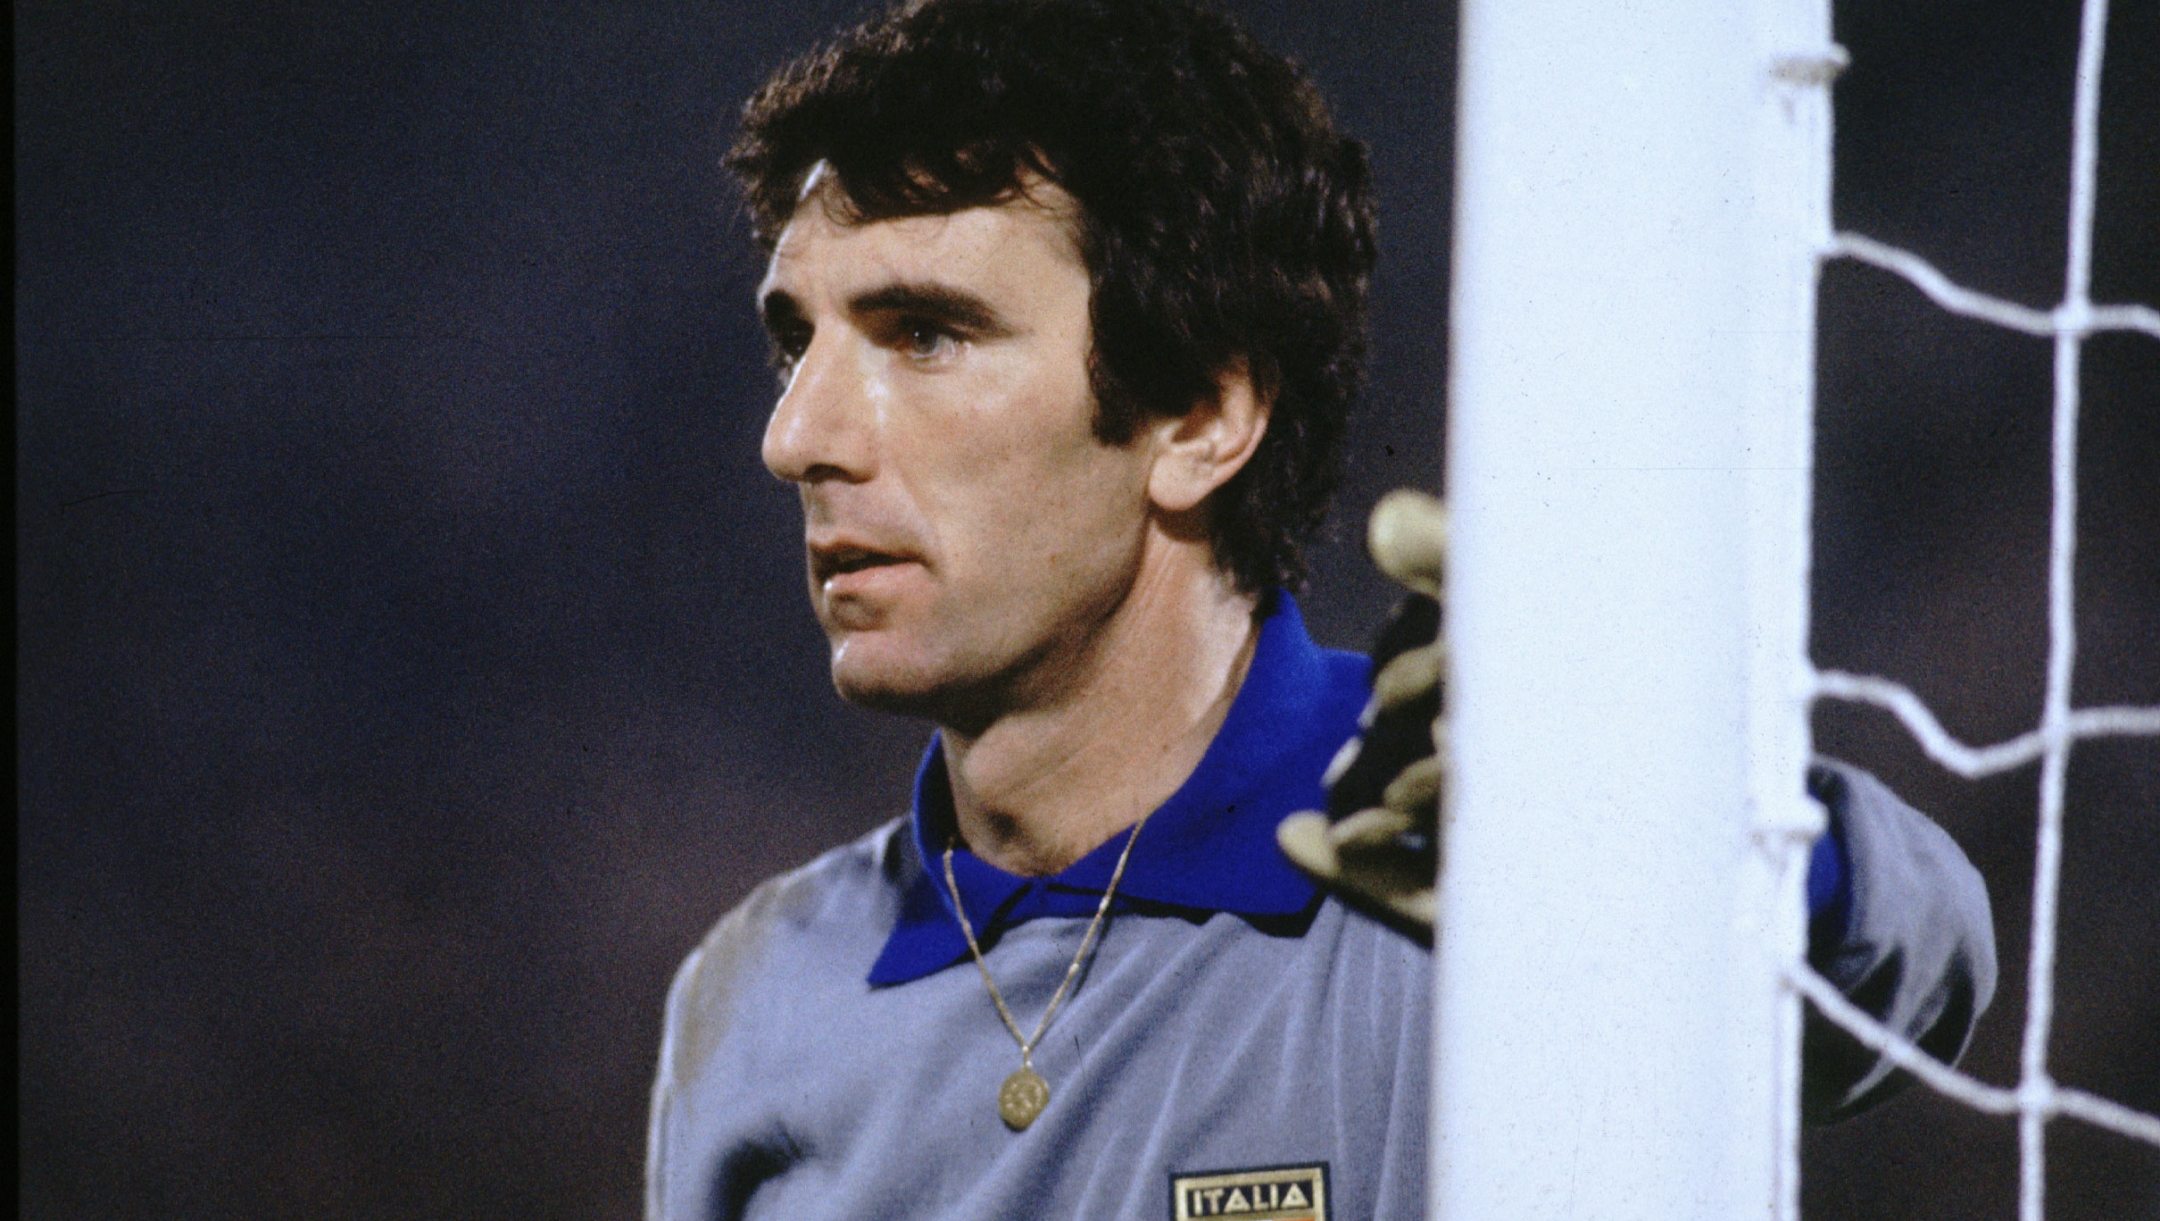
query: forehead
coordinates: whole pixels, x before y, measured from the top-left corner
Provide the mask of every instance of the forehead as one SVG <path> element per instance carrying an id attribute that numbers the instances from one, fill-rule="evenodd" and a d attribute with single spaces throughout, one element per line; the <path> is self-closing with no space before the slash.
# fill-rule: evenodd
<path id="1" fill-rule="evenodd" d="M 760 294 L 761 298 L 777 291 L 798 299 L 823 290 L 845 295 L 874 284 L 940 282 L 962 285 L 979 292 L 1039 290 L 1045 277 L 1063 279 L 1087 272 L 1074 235 L 1078 204 L 1058 187 L 1038 180 L 1025 185 L 1024 192 L 996 205 L 967 208 L 950 213 L 862 221 L 852 216 L 830 180 L 813 176 L 802 201 L 776 241 Z"/>

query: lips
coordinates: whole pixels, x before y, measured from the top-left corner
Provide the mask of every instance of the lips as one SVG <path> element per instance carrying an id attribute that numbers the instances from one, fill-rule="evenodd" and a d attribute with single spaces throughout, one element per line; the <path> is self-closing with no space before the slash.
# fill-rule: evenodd
<path id="1" fill-rule="evenodd" d="M 809 554 L 812 577 L 817 584 L 824 585 L 837 578 L 871 570 L 918 562 L 917 557 L 906 551 L 850 541 L 835 540 L 830 542 L 809 544 Z"/>

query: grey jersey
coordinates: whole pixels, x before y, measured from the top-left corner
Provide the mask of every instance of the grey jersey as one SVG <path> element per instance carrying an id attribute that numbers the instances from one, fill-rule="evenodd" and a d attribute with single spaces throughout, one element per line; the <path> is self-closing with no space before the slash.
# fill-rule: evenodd
<path id="1" fill-rule="evenodd" d="M 677 1220 L 725 1218 L 1168 1218 L 1174 1179 L 1198 1183 L 1257 1168 L 1317 1168 L 1324 1172 L 1330 1217 L 1414 1218 L 1423 1212 L 1431 958 L 1423 948 L 1327 900 L 1298 935 L 1266 932 L 1238 915 L 1116 915 L 1078 989 L 1061 1009 L 1034 1058 L 1052 1093 L 1046 1111 L 1024 1132 L 1007 1131 L 997 1115 L 998 1087 L 1020 1058 L 971 963 L 883 989 L 865 982 L 921 861 L 898 823 L 764 886 L 726 918 L 683 967 L 669 999 L 666 1039 L 654 1099 L 647 1217 Z M 1030 1029 L 1074 957 L 1086 918 L 1036 918 L 1009 931 L 985 958 L 1017 1018 Z"/>

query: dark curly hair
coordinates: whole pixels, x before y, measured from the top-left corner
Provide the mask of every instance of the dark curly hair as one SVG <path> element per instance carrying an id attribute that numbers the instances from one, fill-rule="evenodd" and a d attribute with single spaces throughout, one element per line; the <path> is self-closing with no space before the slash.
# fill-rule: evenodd
<path id="1" fill-rule="evenodd" d="M 1364 145 L 1337 130 L 1318 91 L 1293 64 L 1259 46 L 1234 18 L 1187 0 L 913 0 L 781 68 L 748 102 L 727 165 L 742 179 L 758 239 L 769 251 L 795 209 L 806 172 L 826 161 L 854 221 L 943 213 L 1014 199 L 1032 175 L 1056 184 L 1080 204 L 1075 236 L 1091 276 L 1095 434 L 1107 444 L 1126 444 L 1149 416 L 1180 415 L 1215 389 L 1214 375 L 1242 365 L 1272 409 L 1269 427 L 1253 459 L 1210 499 L 1214 560 L 1249 594 L 1303 583 L 1301 544 L 1319 527 L 1339 476 L 1342 429 L 1364 372 L 1367 286 L 1375 254 L 1370 177 Z"/>

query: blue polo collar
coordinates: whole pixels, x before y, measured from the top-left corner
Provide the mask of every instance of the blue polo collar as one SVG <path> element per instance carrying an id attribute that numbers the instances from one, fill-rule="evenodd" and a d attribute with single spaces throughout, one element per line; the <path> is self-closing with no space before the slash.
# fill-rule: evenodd
<path id="1" fill-rule="evenodd" d="M 1319 648 L 1309 637 L 1293 598 L 1281 592 L 1272 595 L 1247 675 L 1216 737 L 1187 781 L 1151 815 L 1134 847 L 1115 903 L 1120 910 L 1153 908 L 1198 915 L 1220 911 L 1258 918 L 1299 916 L 1316 907 L 1320 892 L 1276 848 L 1275 826 L 1291 812 L 1325 807 L 1320 777 L 1337 749 L 1352 735 L 1369 691 L 1370 663 L 1361 655 Z M 904 983 L 946 968 L 969 956 L 943 880 L 941 859 L 955 822 L 941 739 L 934 737 L 916 777 L 911 830 L 918 866 L 903 895 L 896 925 L 867 981 L 874 986 Z M 1004 873 L 961 846 L 953 854 L 953 871 L 970 919 L 986 950 L 1006 930 L 1035 917 L 1092 916 L 1128 837 L 1121 832 L 1059 874 L 1035 879 Z"/>

